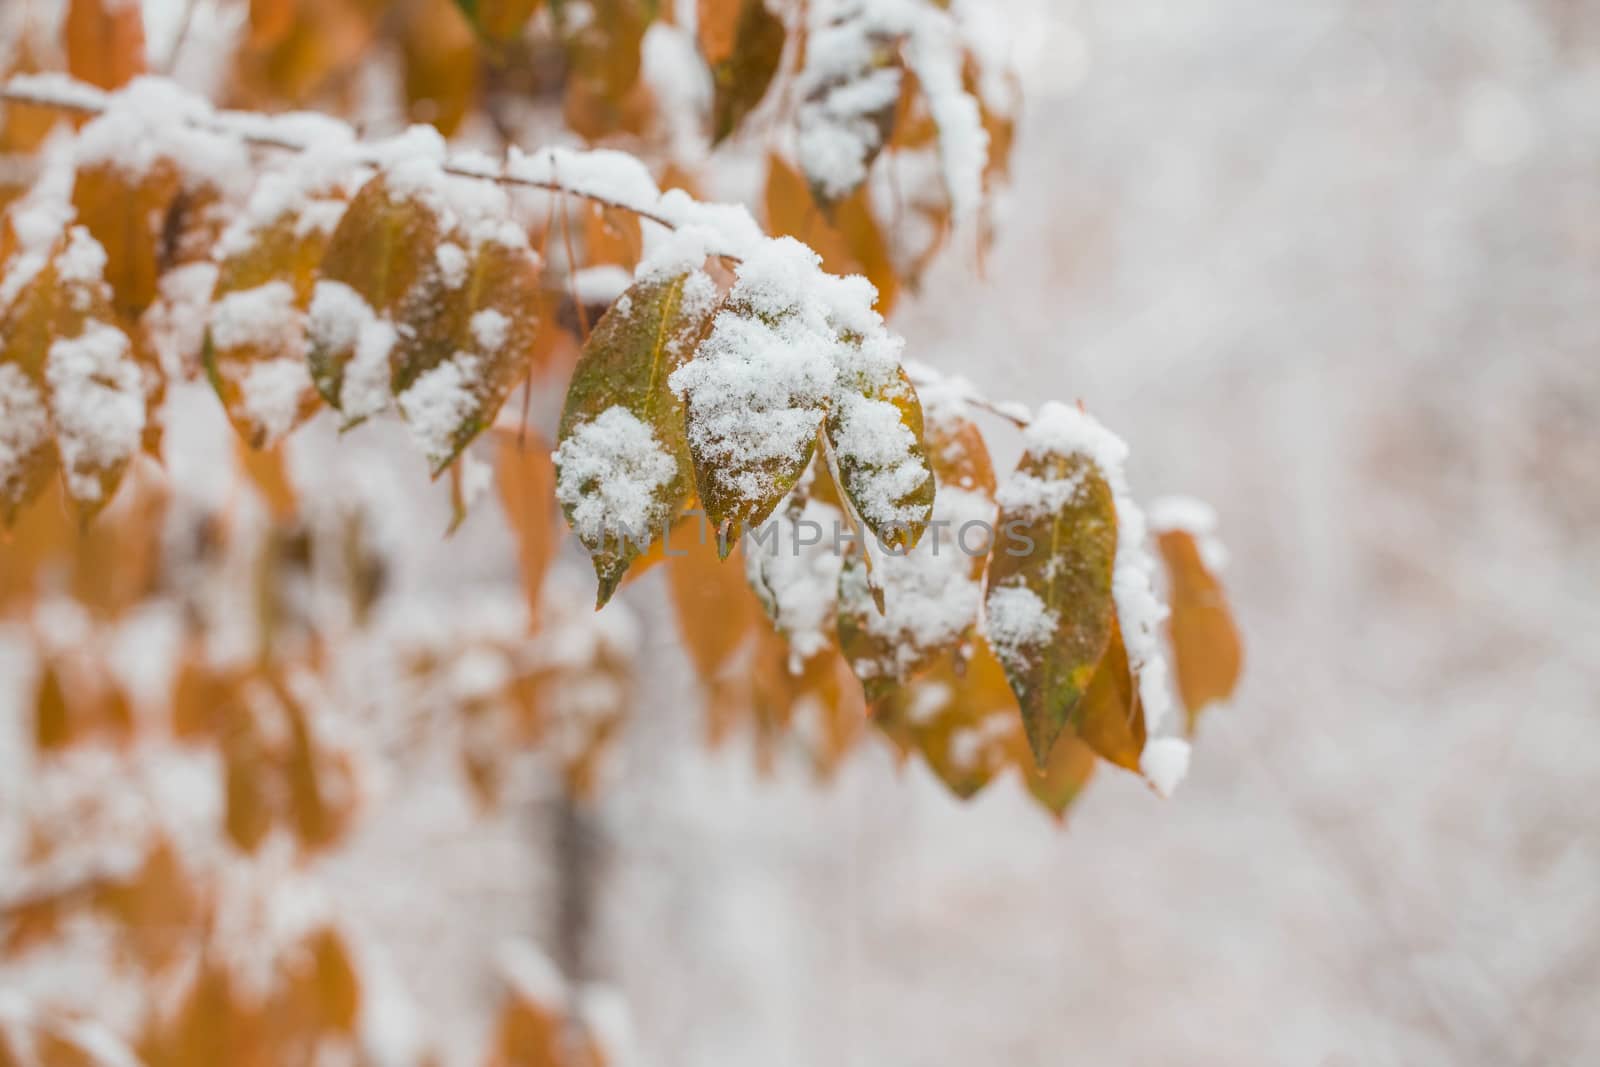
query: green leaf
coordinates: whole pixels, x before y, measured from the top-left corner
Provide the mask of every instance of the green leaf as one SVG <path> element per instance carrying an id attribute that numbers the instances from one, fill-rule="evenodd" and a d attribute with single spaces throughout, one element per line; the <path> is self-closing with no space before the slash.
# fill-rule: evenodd
<path id="1" fill-rule="evenodd" d="M 711 323 L 717 304 L 714 282 L 700 270 L 636 281 L 600 319 L 583 349 L 572 377 L 561 421 L 556 452 L 557 495 L 570 523 L 591 555 L 599 582 L 597 608 L 608 600 L 634 560 L 647 551 L 686 508 L 694 491 L 694 470 L 686 436 L 684 403 L 668 385 L 669 375 L 690 357 Z"/>
<path id="2" fill-rule="evenodd" d="M 1112 638 L 1115 611 L 1111 584 L 1117 543 L 1117 521 L 1112 490 L 1102 470 L 1084 453 L 1029 449 L 1000 495 L 1001 509 L 985 607 L 985 630 L 1018 697 L 1027 738 L 1038 766 L 1045 767 L 1053 745 L 1079 705 Z"/>

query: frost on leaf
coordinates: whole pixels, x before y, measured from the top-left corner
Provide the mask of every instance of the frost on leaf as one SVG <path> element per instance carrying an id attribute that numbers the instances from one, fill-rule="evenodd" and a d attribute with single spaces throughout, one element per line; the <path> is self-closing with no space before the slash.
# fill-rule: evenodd
<path id="1" fill-rule="evenodd" d="M 604 605 L 633 562 L 655 544 L 680 517 L 694 491 L 694 470 L 688 447 L 683 400 L 668 386 L 669 378 L 690 357 L 716 311 L 716 289 L 710 277 L 698 269 L 645 277 L 630 287 L 601 318 L 585 344 L 569 385 L 556 453 L 557 496 L 573 528 L 590 553 L 599 582 L 597 604 Z"/>
<path id="2" fill-rule="evenodd" d="M 305 206 L 283 213 L 260 227 L 242 226 L 224 239 L 203 354 L 206 371 L 236 429 L 254 449 L 269 446 L 312 414 L 319 399 L 307 368 L 306 315 L 328 234 L 324 227 L 306 223 L 322 214 Z M 316 201 L 339 211 L 343 207 L 336 201 Z"/>
<path id="3" fill-rule="evenodd" d="M 147 413 L 143 374 L 133 357 L 131 341 L 117 323 L 103 277 L 105 253 L 84 228 L 75 226 L 14 298 L 0 326 L 0 367 L 5 367 L 3 403 L 24 414 L 0 438 L 0 481 L 6 485 L 6 510 L 18 508 L 43 487 L 48 462 L 41 439 L 37 397 L 44 395 L 54 447 L 68 493 L 86 519 L 107 503 L 141 442 Z"/>
<path id="4" fill-rule="evenodd" d="M 790 238 L 762 243 L 738 268 L 736 284 L 693 360 L 673 373 L 670 385 L 685 399 L 688 437 L 698 491 L 712 525 L 719 533 L 753 526 L 766 519 L 794 485 L 809 463 L 837 374 L 834 352 L 838 334 L 827 303 L 812 291 L 819 276 L 816 255 Z"/>
<path id="5" fill-rule="evenodd" d="M 1047 404 L 1027 433 L 1027 449 L 1016 471 L 999 490 L 999 538 L 992 557 L 983 626 L 1018 697 L 1027 738 L 1037 763 L 1044 767 L 1052 747 L 1082 699 L 1111 639 L 1115 615 L 1112 582 L 1116 559 L 1118 518 L 1111 488 L 1097 459 L 1064 435 L 1054 433 L 1058 421 L 1080 416 L 1074 410 Z"/>
<path id="6" fill-rule="evenodd" d="M 743 118 L 761 102 L 778 68 L 786 37 L 783 21 L 768 10 L 765 0 L 699 0 L 696 28 L 701 50 L 711 70 L 713 83 L 712 128 L 713 144 L 733 133 Z"/>
<path id="7" fill-rule="evenodd" d="M 1167 574 L 1171 613 L 1169 626 L 1178 692 L 1186 712 L 1186 730 L 1192 734 L 1201 713 L 1210 705 L 1230 699 L 1241 670 L 1242 642 L 1217 574 L 1226 556 L 1214 537 L 1215 515 L 1205 504 L 1184 498 L 1164 498 L 1151 508 L 1151 522 Z"/>
<path id="8" fill-rule="evenodd" d="M 958 647 L 976 624 L 995 517 L 995 478 L 986 447 L 976 426 L 956 412 L 931 409 L 924 442 L 937 487 L 930 531 L 905 553 L 886 553 L 874 560 L 872 577 L 884 601 L 880 612 L 862 559 L 853 556 L 846 564 L 840 582 L 839 631 L 841 646 L 872 702 Z"/>

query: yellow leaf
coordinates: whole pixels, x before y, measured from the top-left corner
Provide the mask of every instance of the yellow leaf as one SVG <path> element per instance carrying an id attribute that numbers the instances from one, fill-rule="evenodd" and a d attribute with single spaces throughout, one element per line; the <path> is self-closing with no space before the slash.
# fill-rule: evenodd
<path id="1" fill-rule="evenodd" d="M 403 22 L 401 33 L 401 51 L 404 64 L 404 89 L 412 121 L 430 123 L 447 137 L 455 132 L 477 96 L 479 76 L 479 59 L 477 41 L 453 0 L 423 0 Z"/>
<path id="2" fill-rule="evenodd" d="M 831 468 L 853 511 L 883 546 L 893 551 L 906 551 L 918 543 L 932 515 L 936 486 L 923 446 L 924 416 L 915 390 L 904 369 L 897 366 L 892 376 L 875 377 L 865 372 L 841 383 L 823 423 Z M 897 433 L 890 435 L 885 426 L 898 422 Z"/>
<path id="3" fill-rule="evenodd" d="M 1108 761 L 1136 773 L 1140 771 L 1140 757 L 1146 741 L 1146 724 L 1120 630 L 1114 622 L 1110 641 L 1085 694 L 1071 716 L 1076 735 L 1097 754 Z"/>
<path id="4" fill-rule="evenodd" d="M 69 72 L 73 77 L 104 89 L 116 89 L 146 69 L 144 30 L 141 5 L 120 0 L 70 0 L 63 26 L 64 44 Z"/>
<path id="5" fill-rule="evenodd" d="M 320 401 L 307 368 L 308 350 L 305 317 L 328 236 L 320 226 L 302 226 L 296 212 L 286 212 L 233 246 L 220 263 L 202 355 L 207 374 L 236 430 L 251 449 L 266 448 L 312 415 Z"/>
<path id="6" fill-rule="evenodd" d="M 502 506 L 516 539 L 523 584 L 531 619 L 538 619 L 544 578 L 554 551 L 558 532 L 554 514 L 554 471 L 547 444 L 531 432 L 524 441 L 509 433 L 500 438 L 496 457 L 496 481 Z"/>
<path id="7" fill-rule="evenodd" d="M 965 648 L 945 648 L 919 675 L 907 681 L 889 681 L 873 708 L 874 723 L 904 752 L 916 752 L 956 796 L 966 799 L 978 793 L 1010 760 L 1010 755 L 1021 742 L 1016 699 L 1009 687 L 1002 667 L 980 637 Z"/>
<path id="8" fill-rule="evenodd" d="M 666 563 L 668 582 L 680 636 L 703 685 L 711 686 L 734 665 L 735 653 L 743 646 L 765 615 L 747 584 L 742 556 L 736 546 L 727 560 L 720 559 L 714 537 L 704 522 L 695 522 L 681 538 L 675 530 L 668 547 Z"/>
<path id="9" fill-rule="evenodd" d="M 112 288 L 112 302 L 124 322 L 133 322 L 155 301 L 162 267 L 163 245 L 169 217 L 183 188 L 178 168 L 172 161 L 162 157 L 141 174 L 132 174 L 114 161 L 100 162 L 78 168 L 71 197 L 79 221 L 103 248 L 106 256 L 105 278 Z"/>
<path id="10" fill-rule="evenodd" d="M 1242 642 L 1219 580 L 1206 565 L 1193 534 L 1179 528 L 1161 532 L 1156 539 L 1169 575 L 1171 616 L 1169 624 L 1177 686 L 1186 711 L 1187 727 L 1192 735 L 1201 712 L 1212 703 L 1226 700 L 1232 695 L 1241 670 Z"/>
<path id="11" fill-rule="evenodd" d="M 324 252 L 313 308 L 309 356 L 313 382 L 327 403 L 341 409 L 345 370 L 355 357 L 362 331 L 349 329 L 346 317 L 338 314 L 340 328 L 325 336 L 319 332 L 315 305 L 330 284 L 342 285 L 362 301 L 374 319 L 390 318 L 424 278 L 438 273 L 428 268 L 441 239 L 441 220 L 431 200 L 410 191 L 391 192 L 384 176 L 380 173 L 364 185 L 343 215 Z M 425 296 L 412 298 L 423 303 Z"/>

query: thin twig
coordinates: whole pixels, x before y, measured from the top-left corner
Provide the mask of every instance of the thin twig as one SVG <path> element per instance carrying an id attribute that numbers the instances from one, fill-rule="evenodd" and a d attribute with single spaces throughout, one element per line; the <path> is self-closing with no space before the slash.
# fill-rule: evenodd
<path id="1" fill-rule="evenodd" d="M 652 222 L 668 230 L 678 229 L 675 221 L 657 212 L 595 193 L 567 186 L 555 181 L 531 179 L 502 173 L 491 173 L 447 162 L 441 165 L 444 172 L 456 177 L 490 181 L 498 184 L 572 196 Z M 0 101 L 29 104 L 87 115 L 102 115 L 106 109 L 104 103 L 89 99 L 70 99 L 13 83 L 0 84 Z M 250 146 L 276 151 L 303 152 L 308 150 L 306 145 L 283 138 L 256 132 L 228 122 L 185 120 L 190 127 L 236 139 Z M 1020 406 L 1003 404 L 964 389 L 960 399 L 971 407 L 985 411 L 1020 427 L 1026 427 L 1031 420 Z M 934 380 L 932 370 L 912 375 L 913 384 L 928 384 Z M 718 252 L 717 257 L 736 266 L 741 257 Z M 379 160 L 358 158 L 354 162 L 358 165 L 379 167 Z M 569 225 L 563 212 L 563 225 Z M 570 245 L 570 233 L 566 233 L 566 239 Z"/>

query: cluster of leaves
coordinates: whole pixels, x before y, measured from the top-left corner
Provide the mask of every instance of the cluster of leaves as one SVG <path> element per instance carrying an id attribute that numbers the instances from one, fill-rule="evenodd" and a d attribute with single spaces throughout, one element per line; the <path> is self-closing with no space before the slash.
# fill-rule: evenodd
<path id="1" fill-rule="evenodd" d="M 673 148 L 671 131 L 683 122 L 644 74 L 644 41 L 652 30 L 675 41 L 657 54 L 697 51 L 701 70 L 677 65 L 663 75 L 684 86 L 705 78 L 711 90 L 699 127 L 713 146 L 726 140 L 788 144 L 788 153 L 769 152 L 764 198 L 771 231 L 796 236 L 818 250 L 834 273 L 864 273 L 876 284 L 886 314 L 903 284 L 915 283 L 959 221 L 987 203 L 977 197 L 1006 179 L 1018 92 L 1012 75 L 978 44 L 987 10 L 926 0 L 871 2 L 863 0 L 698 0 L 694 5 L 645 0 L 422 0 L 386 5 L 361 0 L 250 0 L 250 31 L 241 41 L 225 99 L 234 106 L 259 109 L 318 104 L 336 108 L 350 90 L 347 79 L 358 55 L 378 46 L 400 59 L 400 86 L 412 120 L 432 123 L 449 136 L 482 116 L 505 136 L 532 110 L 558 109 L 567 127 L 589 140 L 673 156 L 674 181 L 692 188 L 699 161 Z"/>
<path id="2" fill-rule="evenodd" d="M 37 619 L 31 726 L 34 771 L 22 806 L 5 817 L 30 843 L 0 896 L 0 959 L 50 952 L 88 925 L 102 934 L 118 976 L 146 994 L 128 1059 L 104 1058 L 117 1041 L 76 1018 L 0 1019 L 0 1063 L 46 1063 L 175 1067 L 224 1062 L 269 1065 L 328 1055 L 363 1064 L 360 1033 L 370 1010 L 359 949 L 331 907 L 285 933 L 278 894 L 298 916 L 296 869 L 340 846 L 362 814 L 369 746 L 353 745 L 352 710 L 330 696 L 349 637 L 331 617 L 363 627 L 383 595 L 385 563 L 361 532 L 359 511 L 336 523 L 309 522 L 292 507 L 278 450 L 254 451 L 240 441 L 239 464 L 267 518 L 262 529 L 236 503 L 220 514 L 183 514 L 152 462 L 136 461 L 116 500 L 86 528 L 72 521 L 60 483 L 22 516 L 0 558 L 0 611 Z M 426 713 L 440 724 L 416 740 L 424 748 L 457 738 L 465 776 L 487 804 L 495 801 L 518 753 L 554 756 L 572 793 L 586 795 L 630 701 L 626 648 L 588 625 L 600 616 L 560 617 L 571 597 L 540 598 L 544 633 L 532 642 L 519 631 L 396 647 L 396 689 L 414 697 L 381 708 L 391 721 Z M 111 652 L 123 629 L 165 603 L 183 619 L 169 673 L 156 691 L 132 683 Z M 485 1063 L 523 1063 L 531 1041 L 561 1040 L 561 1008 L 508 983 L 497 1040 Z M 508 504 L 530 488 L 546 529 L 527 543 L 531 549 L 554 544 L 548 453 L 520 448 L 508 433 L 499 474 Z M 197 812 L 150 784 L 151 769 L 168 784 L 196 774 L 215 776 L 198 811 L 216 820 L 210 832 L 195 836 Z M 337 613 L 310 611 L 303 592 L 315 575 L 342 572 L 345 603 Z M 240 650 L 225 655 L 216 637 L 240 630 L 240 613 L 250 622 Z M 549 1050 L 543 1063 L 601 1063 Z M 542 566 L 529 566 L 531 596 L 538 597 Z"/>

